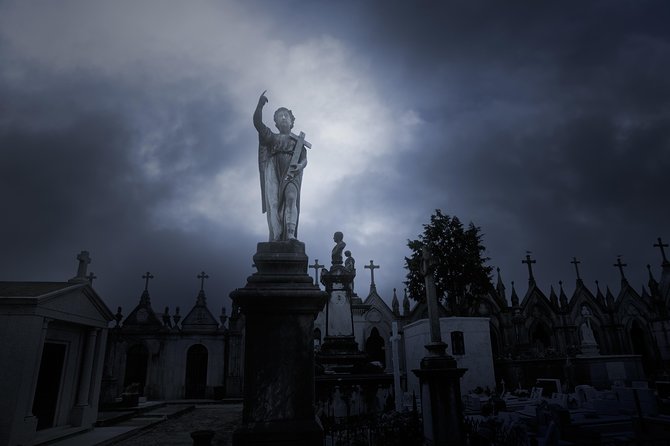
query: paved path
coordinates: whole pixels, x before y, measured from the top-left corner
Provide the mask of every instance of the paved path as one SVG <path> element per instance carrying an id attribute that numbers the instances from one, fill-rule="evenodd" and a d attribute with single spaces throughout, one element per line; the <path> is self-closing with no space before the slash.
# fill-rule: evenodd
<path id="1" fill-rule="evenodd" d="M 194 443 L 189 434 L 197 430 L 213 430 L 215 435 L 212 441 L 212 446 L 232 445 L 232 432 L 241 423 L 242 404 L 217 404 L 197 405 L 194 410 L 177 418 L 165 420 L 159 424 L 113 444 L 124 446 L 190 446 Z"/>

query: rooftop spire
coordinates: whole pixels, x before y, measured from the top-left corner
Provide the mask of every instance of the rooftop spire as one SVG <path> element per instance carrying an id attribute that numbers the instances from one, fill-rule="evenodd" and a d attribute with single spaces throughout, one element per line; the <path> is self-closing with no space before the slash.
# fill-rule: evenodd
<path id="1" fill-rule="evenodd" d="M 201 287 L 198 294 L 197 299 L 196 305 L 206 305 L 206 299 L 204 289 L 204 283 L 205 279 L 207 279 L 210 277 L 203 271 L 198 275 L 196 277 L 201 280 Z"/>
<path id="2" fill-rule="evenodd" d="M 399 307 L 400 307 L 396 292 L 396 288 L 394 288 L 393 291 L 392 306 L 392 310 L 395 316 L 400 316 L 400 312 Z"/>
<path id="3" fill-rule="evenodd" d="M 623 267 L 628 266 L 627 264 L 621 262 L 621 255 L 618 255 L 617 258 L 617 263 L 616 263 L 612 266 L 617 267 L 618 267 L 620 272 L 622 282 L 626 282 L 627 280 L 624 274 Z"/>
<path id="4" fill-rule="evenodd" d="M 76 258 L 79 262 L 76 276 L 69 280 L 70 283 L 75 282 L 85 282 L 89 280 L 87 276 L 87 266 L 91 263 L 91 259 L 88 251 L 82 250 L 77 256 Z"/>
<path id="5" fill-rule="evenodd" d="M 502 301 L 506 302 L 506 298 L 505 287 L 502 281 L 501 275 L 499 266 L 496 268 L 497 274 L 497 281 L 496 290 L 499 297 Z"/>
<path id="6" fill-rule="evenodd" d="M 580 274 L 578 265 L 582 262 L 576 259 L 576 257 L 573 257 L 573 261 L 569 262 L 573 264 L 575 269 L 576 275 L 577 284 L 583 284 Z"/>
<path id="7" fill-rule="evenodd" d="M 154 277 L 151 273 L 147 271 L 142 277 L 145 281 L 145 287 L 141 296 L 140 300 L 140 304 L 143 305 L 150 306 L 150 299 L 149 295 L 148 286 L 149 280 L 154 278 Z"/>
<path id="8" fill-rule="evenodd" d="M 534 285 L 535 283 L 535 279 L 533 275 L 532 266 L 532 264 L 536 263 L 536 260 L 531 260 L 530 251 L 526 251 L 526 260 L 522 260 L 522 263 L 527 264 L 529 277 L 529 286 Z"/>
<path id="9" fill-rule="evenodd" d="M 658 247 L 660 249 L 662 257 L 662 265 L 664 266 L 669 264 L 670 262 L 668 262 L 664 249 L 664 248 L 669 246 L 667 243 L 663 244 L 661 237 L 658 237 L 658 243 L 653 245 L 654 247 Z"/>
<path id="10" fill-rule="evenodd" d="M 558 309 L 559 304 L 558 302 L 558 298 L 553 287 L 553 285 L 551 285 L 550 288 L 550 294 L 549 298 L 552 305 L 556 306 Z"/>
<path id="11" fill-rule="evenodd" d="M 365 265 L 364 268 L 366 269 L 370 269 L 371 273 L 371 282 L 370 287 L 371 291 L 376 288 L 376 287 L 374 279 L 374 271 L 375 269 L 379 269 L 381 267 L 378 265 L 374 265 L 373 259 L 372 261 L 371 259 L 369 265 Z"/>
<path id="12" fill-rule="evenodd" d="M 511 295 L 511 302 L 513 307 L 517 307 L 519 304 L 519 299 L 515 289 L 514 282 L 515 281 L 511 281 L 512 290 Z"/>
<path id="13" fill-rule="evenodd" d="M 149 280 L 154 278 L 154 277 L 151 273 L 147 271 L 146 274 L 143 275 L 142 278 L 145 279 L 145 286 L 144 291 L 147 292 L 148 292 L 148 286 Z"/>
<path id="14" fill-rule="evenodd" d="M 410 309 L 410 304 L 409 299 L 407 293 L 407 288 L 405 288 L 404 291 L 404 295 L 402 304 L 403 308 L 403 316 L 407 317 L 408 315 L 409 317 Z"/>
<path id="15" fill-rule="evenodd" d="M 562 281 L 559 281 L 560 292 L 559 297 L 561 308 L 567 308 L 568 304 L 568 300 L 563 288 Z"/>

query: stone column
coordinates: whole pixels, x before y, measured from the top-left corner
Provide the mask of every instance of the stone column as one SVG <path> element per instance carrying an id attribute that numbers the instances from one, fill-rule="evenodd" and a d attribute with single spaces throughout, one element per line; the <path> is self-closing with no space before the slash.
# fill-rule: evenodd
<path id="1" fill-rule="evenodd" d="M 460 379 L 467 369 L 457 367 L 456 360 L 446 353 L 447 344 L 442 342 L 440 328 L 437 299 L 433 275 L 434 261 L 427 247 L 423 249 L 422 272 L 425 280 L 430 332 L 430 343 L 425 345 L 428 354 L 422 359 L 419 370 L 412 370 L 420 380 L 424 436 L 425 445 L 460 445 L 464 443 L 462 406 L 460 388 Z"/>
<path id="2" fill-rule="evenodd" d="M 85 406 L 89 404 L 89 398 L 91 383 L 91 377 L 93 373 L 93 362 L 95 354 L 95 349 L 98 330 L 96 329 L 89 329 L 84 352 L 83 365 L 81 371 L 81 377 L 79 382 L 77 404 L 79 406 Z"/>
<path id="3" fill-rule="evenodd" d="M 321 445 L 323 441 L 323 431 L 315 416 L 314 405 L 314 365 L 313 324 L 315 316 L 324 306 L 328 296 L 318 288 L 307 273 L 308 259 L 305 253 L 305 244 L 296 240 L 282 242 L 259 243 L 253 259 L 258 271 L 248 278 L 246 286 L 232 292 L 230 296 L 245 316 L 244 401 L 242 425 L 234 432 L 233 445 Z"/>
<path id="4" fill-rule="evenodd" d="M 400 356 L 399 347 L 401 338 L 399 334 L 397 321 L 392 321 L 392 332 L 393 334 L 391 338 L 392 352 L 393 370 L 394 384 L 395 408 L 397 412 L 402 412 L 403 406 L 403 391 L 401 385 Z"/>

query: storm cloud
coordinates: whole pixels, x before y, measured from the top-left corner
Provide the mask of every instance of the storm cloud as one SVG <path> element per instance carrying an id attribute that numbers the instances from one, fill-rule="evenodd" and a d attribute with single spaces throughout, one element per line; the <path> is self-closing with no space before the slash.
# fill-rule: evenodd
<path id="1" fill-rule="evenodd" d="M 126 314 L 137 301 L 144 285 L 141 276 L 148 269 L 156 276 L 150 285 L 154 308 L 192 305 L 199 288 L 196 274 L 204 269 L 211 277 L 205 285 L 212 311 L 229 305 L 228 292 L 245 284 L 257 242 L 267 240 L 267 225 L 261 210 L 256 153 L 257 137 L 250 118 L 259 95 L 268 89 L 265 123 L 271 123 L 271 111 L 283 104 L 294 111 L 297 131 L 305 131 L 312 145 L 304 178 L 299 234 L 312 260 L 328 263 L 333 231 L 340 230 L 359 265 L 372 259 L 383 267 L 375 273 L 379 291 L 389 302 L 394 288 L 403 289 L 406 240 L 417 236 L 435 208 L 481 226 L 491 263 L 523 293 L 527 276 L 521 261 L 528 249 L 538 261 L 534 274 L 542 289 L 563 279 L 569 294 L 574 278 L 571 256 L 580 257 L 583 280 L 591 286 L 596 279 L 618 291 L 619 272 L 611 266 L 621 254 L 631 283 L 637 290 L 647 281 L 646 263 L 661 264 L 655 238 L 670 238 L 667 181 L 670 164 L 670 64 L 669 7 L 662 1 L 522 2 L 192 2 L 3 2 L 0 6 L 0 195 L 4 210 L 0 223 L 3 247 L 0 264 L 3 280 L 64 280 L 75 274 L 77 251 L 90 250 L 96 288 L 111 307 L 123 304 Z M 360 265 L 356 288 L 362 294 L 370 281 Z"/>

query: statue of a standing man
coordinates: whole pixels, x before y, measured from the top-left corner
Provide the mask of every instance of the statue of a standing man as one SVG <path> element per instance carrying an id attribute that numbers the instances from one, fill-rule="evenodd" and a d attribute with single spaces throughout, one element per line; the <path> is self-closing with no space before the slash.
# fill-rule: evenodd
<path id="1" fill-rule="evenodd" d="M 300 193 L 302 178 L 302 172 L 307 163 L 306 154 L 306 147 L 311 147 L 304 139 L 304 132 L 298 136 L 291 133 L 295 119 L 291 111 L 283 106 L 274 112 L 274 122 L 280 133 L 273 133 L 262 121 L 262 109 L 268 101 L 264 91 L 259 98 L 257 106 L 253 116 L 253 123 L 259 135 L 259 166 L 263 213 L 267 213 L 270 241 L 284 241 L 296 238 L 300 205 Z"/>

